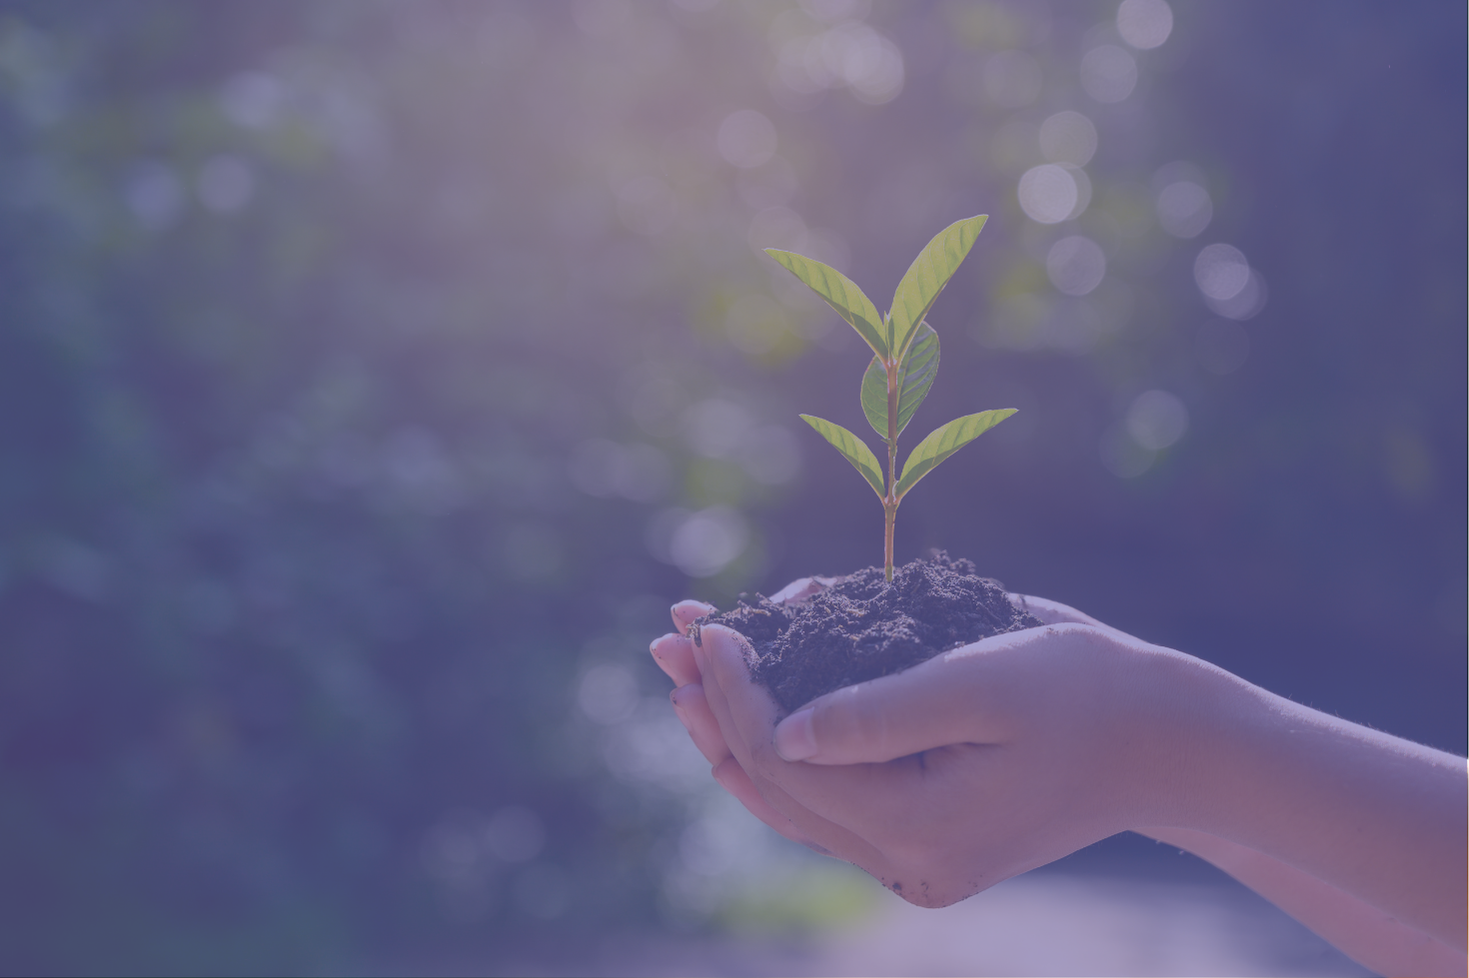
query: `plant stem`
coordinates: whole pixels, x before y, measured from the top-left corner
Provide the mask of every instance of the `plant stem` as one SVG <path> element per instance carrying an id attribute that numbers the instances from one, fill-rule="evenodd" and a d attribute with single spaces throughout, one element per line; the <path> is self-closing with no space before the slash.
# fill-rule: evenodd
<path id="1" fill-rule="evenodd" d="M 898 502 L 895 491 L 896 483 L 896 463 L 899 397 L 898 374 L 898 360 L 884 363 L 887 383 L 887 437 L 888 455 L 887 494 L 883 501 L 885 518 L 884 552 L 885 566 L 885 579 L 891 583 L 893 576 L 894 552 L 894 526 Z"/>
<path id="2" fill-rule="evenodd" d="M 893 546 L 895 519 L 897 507 L 896 503 L 885 501 L 884 505 L 885 521 L 885 579 L 891 583 L 893 576 Z"/>

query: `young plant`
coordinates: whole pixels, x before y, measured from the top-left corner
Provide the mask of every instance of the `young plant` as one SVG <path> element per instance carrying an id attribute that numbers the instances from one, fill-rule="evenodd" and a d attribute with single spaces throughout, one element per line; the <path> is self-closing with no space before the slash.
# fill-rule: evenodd
<path id="1" fill-rule="evenodd" d="M 888 447 L 886 473 L 869 447 L 846 428 L 812 415 L 800 415 L 858 470 L 877 494 L 885 510 L 884 551 L 886 580 L 892 581 L 895 515 L 902 499 L 917 482 L 955 452 L 1009 416 L 1015 409 L 990 410 L 957 418 L 931 432 L 910 453 L 899 476 L 896 469 L 897 439 L 932 386 L 939 362 L 939 339 L 924 319 L 935 300 L 964 259 L 988 217 L 981 215 L 954 223 L 932 239 L 908 269 L 897 288 L 890 311 L 883 317 L 861 290 L 842 273 L 818 261 L 790 252 L 766 248 L 766 252 L 824 299 L 867 343 L 875 354 L 862 379 L 860 398 L 864 415 Z"/>

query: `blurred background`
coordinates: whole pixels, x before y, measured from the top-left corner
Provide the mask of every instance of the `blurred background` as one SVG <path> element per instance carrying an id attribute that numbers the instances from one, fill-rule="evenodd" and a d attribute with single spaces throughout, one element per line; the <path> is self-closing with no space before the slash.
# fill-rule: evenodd
<path id="1" fill-rule="evenodd" d="M 0 3 L 0 968 L 8 973 L 424 971 L 521 967 L 618 940 L 800 935 L 888 898 L 874 883 L 796 856 L 719 793 L 673 717 L 646 647 L 682 596 L 715 600 L 881 561 L 881 510 L 847 464 L 795 418 L 809 411 L 863 432 L 856 390 L 867 355 L 855 334 L 757 249 L 787 247 L 840 267 L 882 305 L 929 237 L 961 216 L 992 215 L 972 254 L 929 317 L 943 341 L 943 371 L 913 431 L 988 407 L 1021 410 L 915 491 L 897 527 L 899 560 L 942 546 L 1016 589 L 1055 598 L 1321 709 L 1454 752 L 1465 752 L 1465 6 L 1358 2 L 679 0 L 551 2 L 60 2 Z M 1079 872 L 1142 873 L 1154 854 L 1122 843 L 1073 857 Z"/>

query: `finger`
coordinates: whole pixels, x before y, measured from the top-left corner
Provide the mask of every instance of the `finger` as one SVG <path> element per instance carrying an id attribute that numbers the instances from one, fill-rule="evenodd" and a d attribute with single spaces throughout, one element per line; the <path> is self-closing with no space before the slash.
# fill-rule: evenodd
<path id="1" fill-rule="evenodd" d="M 748 757 L 748 737 L 732 717 L 728 700 L 729 691 L 741 686 L 753 686 L 745 660 L 747 644 L 743 636 L 721 624 L 702 628 L 699 643 L 693 645 L 693 657 L 702 677 L 706 699 L 726 741 L 739 757 L 737 746 L 743 746 Z M 759 697 L 746 707 L 759 717 L 745 725 L 758 729 L 763 725 L 767 739 L 776 722 L 776 706 L 764 689 L 758 689 Z M 719 679 L 707 672 L 717 660 L 726 660 Z"/>
<path id="2" fill-rule="evenodd" d="M 821 765 L 843 765 L 884 762 L 935 748 L 957 744 L 1001 744 L 1010 736 L 1007 703 L 1016 698 L 1006 691 L 1017 688 L 1027 672 L 1051 667 L 1039 657 L 1061 644 L 1105 639 L 1100 632 L 1085 625 L 1063 624 L 998 635 L 936 657 L 902 672 L 824 695 L 780 722 L 773 735 L 774 746 L 783 759 Z"/>
<path id="3" fill-rule="evenodd" d="M 885 808 L 892 800 L 908 798 L 900 789 L 903 773 L 869 766 L 858 772 L 846 767 L 823 767 L 783 762 L 775 753 L 770 740 L 778 709 L 768 693 L 749 679 L 743 637 L 722 625 L 703 629 L 702 642 L 694 651 L 705 676 L 704 692 L 734 757 L 766 802 L 833 854 L 855 864 L 886 883 L 892 882 L 892 865 L 882 851 L 854 824 L 869 819 L 872 807 Z"/>
<path id="4" fill-rule="evenodd" d="M 809 808 L 810 788 L 817 783 L 841 780 L 842 771 L 814 769 L 807 765 L 795 765 L 780 757 L 773 744 L 779 711 L 768 692 L 751 680 L 745 657 L 744 637 L 722 625 L 703 629 L 702 644 L 694 650 L 705 678 L 704 689 L 725 741 L 750 776 L 780 809 L 787 807 L 773 800 L 769 788 L 771 784 L 792 795 L 796 802 Z M 826 817 L 839 821 L 839 816 L 822 811 Z M 798 770 L 794 780 L 790 769 Z"/>
<path id="5" fill-rule="evenodd" d="M 676 628 L 680 634 L 687 634 L 692 623 L 697 619 L 718 611 L 713 605 L 690 599 L 678 602 L 671 607 L 671 616 Z"/>
<path id="6" fill-rule="evenodd" d="M 810 846 L 815 845 L 792 820 L 774 808 L 761 794 L 735 758 L 730 756 L 713 766 L 712 773 L 716 781 L 756 817 L 786 838 Z"/>
<path id="7" fill-rule="evenodd" d="M 700 674 L 693 656 L 691 639 L 681 635 L 670 633 L 655 640 L 650 646 L 650 652 L 659 666 L 674 682 L 677 686 L 700 682 Z"/>
<path id="8" fill-rule="evenodd" d="M 688 732 L 695 745 L 711 764 L 717 765 L 731 757 L 731 752 L 710 709 L 702 686 L 696 682 L 679 687 L 671 692 L 670 697 L 676 714 Z"/>
<path id="9" fill-rule="evenodd" d="M 778 811 L 761 795 L 732 754 L 711 708 L 703 686 L 696 683 L 675 689 L 670 696 L 676 713 L 700 751 L 713 766 L 715 778 L 760 819 L 784 835 L 827 855 L 832 854 L 830 850 L 816 843 L 796 829 L 791 819 Z"/>
<path id="10" fill-rule="evenodd" d="M 804 577 L 796 580 L 787 585 L 768 599 L 775 603 L 798 602 L 806 599 L 824 589 L 834 582 L 836 578 L 824 577 Z"/>
<path id="11" fill-rule="evenodd" d="M 771 810 L 793 826 L 797 835 L 786 835 L 822 853 L 852 862 L 886 883 L 891 875 L 891 865 L 879 849 L 850 829 L 808 808 L 780 786 L 766 777 L 753 778 L 750 774 L 755 762 L 746 743 L 730 744 L 735 756 L 717 767 L 715 777 L 755 814 L 768 824 L 785 834 L 779 822 L 760 813 Z M 726 698 L 718 688 L 708 688 L 705 693 L 713 702 L 710 710 L 722 716 L 721 728 L 735 729 Z M 706 632 L 706 644 L 724 644 L 727 653 L 732 631 L 727 636 L 716 633 L 729 631 L 718 626 Z M 823 775 L 839 773 L 842 769 L 805 768 L 803 773 Z M 774 705 L 764 695 L 773 715 Z"/>

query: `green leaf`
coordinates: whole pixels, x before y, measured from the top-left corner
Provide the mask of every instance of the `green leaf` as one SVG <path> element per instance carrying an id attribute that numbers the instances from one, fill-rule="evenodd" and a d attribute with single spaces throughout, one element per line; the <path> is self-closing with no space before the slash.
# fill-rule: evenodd
<path id="1" fill-rule="evenodd" d="M 828 441 L 861 473 L 881 499 L 884 495 L 884 480 L 880 464 L 868 446 L 847 429 L 814 416 L 803 414 L 799 416 Z"/>
<path id="2" fill-rule="evenodd" d="M 997 409 L 961 417 L 942 426 L 931 433 L 910 453 L 896 486 L 895 495 L 899 500 L 922 478 L 955 452 L 1006 418 L 1015 413 L 1015 409 Z"/>
<path id="3" fill-rule="evenodd" d="M 939 341 L 936 333 L 927 323 L 921 323 L 917 334 L 899 368 L 899 392 L 897 432 L 901 433 L 927 394 L 934 380 L 939 362 Z M 883 439 L 887 438 L 888 403 L 886 373 L 879 359 L 873 358 L 862 380 L 861 399 L 864 412 L 871 425 Z"/>
<path id="4" fill-rule="evenodd" d="M 889 350 L 882 318 L 871 301 L 853 282 L 840 272 L 820 262 L 792 252 L 765 248 L 766 253 L 791 272 L 826 301 L 845 320 L 852 325 L 878 356 L 886 356 Z"/>
<path id="5" fill-rule="evenodd" d="M 986 214 L 955 222 L 933 238 L 914 261 L 903 277 L 895 293 L 891 311 L 891 348 L 895 355 L 901 355 L 938 296 L 964 259 L 987 220 Z"/>

